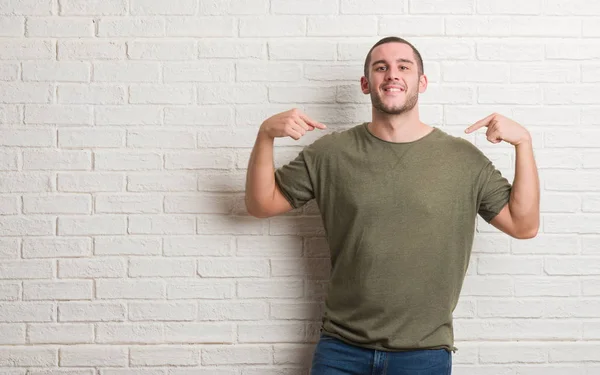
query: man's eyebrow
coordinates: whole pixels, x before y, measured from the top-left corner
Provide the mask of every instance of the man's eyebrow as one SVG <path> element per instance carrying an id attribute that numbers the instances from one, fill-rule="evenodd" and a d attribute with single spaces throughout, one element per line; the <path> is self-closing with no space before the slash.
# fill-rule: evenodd
<path id="1" fill-rule="evenodd" d="M 411 64 L 415 64 L 414 63 L 413 61 L 408 59 L 400 58 L 401 59 L 397 59 L 396 62 L 403 62 Z M 371 65 L 375 65 L 380 63 L 384 63 L 385 65 L 386 61 L 384 60 L 376 60 L 378 61 L 374 61 Z"/>

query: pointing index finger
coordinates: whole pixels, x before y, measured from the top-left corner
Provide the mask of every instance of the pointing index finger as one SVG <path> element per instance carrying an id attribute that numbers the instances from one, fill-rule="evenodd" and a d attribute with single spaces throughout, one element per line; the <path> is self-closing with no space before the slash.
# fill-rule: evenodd
<path id="1" fill-rule="evenodd" d="M 492 114 L 480 120 L 475 123 L 467 128 L 464 133 L 470 133 L 484 126 L 488 125 L 495 115 L 496 114 Z"/>
<path id="2" fill-rule="evenodd" d="M 314 127 L 321 129 L 325 129 L 326 127 L 325 125 L 321 123 L 311 119 L 306 114 L 300 113 L 300 118 L 306 122 L 308 124 Z"/>

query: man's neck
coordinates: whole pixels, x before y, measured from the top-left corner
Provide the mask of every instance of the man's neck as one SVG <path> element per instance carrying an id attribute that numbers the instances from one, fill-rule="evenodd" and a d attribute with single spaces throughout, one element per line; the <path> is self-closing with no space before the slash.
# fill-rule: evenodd
<path id="1" fill-rule="evenodd" d="M 419 114 L 416 107 L 405 113 L 398 115 L 390 115 L 384 114 L 373 108 L 373 112 L 372 121 L 368 124 L 368 128 L 371 133 L 379 138 L 389 142 L 394 142 L 398 143 L 411 142 L 419 139 L 430 133 L 434 128 L 421 122 L 419 118 Z"/>

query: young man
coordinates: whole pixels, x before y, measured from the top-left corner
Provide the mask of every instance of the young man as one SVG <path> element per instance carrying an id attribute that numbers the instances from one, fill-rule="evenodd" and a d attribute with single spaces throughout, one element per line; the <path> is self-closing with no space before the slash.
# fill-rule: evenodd
<path id="1" fill-rule="evenodd" d="M 300 207 L 313 198 L 318 202 L 331 253 L 332 268 L 320 339 L 313 358 L 311 375 L 371 374 L 404 375 L 450 375 L 454 340 L 452 314 L 458 300 L 471 253 L 477 215 L 509 235 L 522 239 L 535 237 L 539 224 L 539 183 L 530 133 L 519 124 L 499 114 L 492 114 L 467 128 L 467 134 L 485 126 L 487 138 L 491 143 L 508 142 L 516 148 L 516 172 L 512 186 L 480 150 L 467 141 L 420 122 L 417 96 L 428 88 L 421 55 L 410 43 L 400 38 L 390 37 L 377 42 L 366 57 L 364 77 L 360 81 L 363 94 L 371 94 L 372 120 L 347 130 L 326 135 L 304 148 L 295 160 L 275 171 L 273 165 L 273 142 L 275 137 L 291 137 L 297 140 L 307 132 L 326 127 L 295 109 L 275 115 L 261 125 L 249 163 L 246 186 L 246 204 L 249 214 L 258 217 L 269 217 Z"/>

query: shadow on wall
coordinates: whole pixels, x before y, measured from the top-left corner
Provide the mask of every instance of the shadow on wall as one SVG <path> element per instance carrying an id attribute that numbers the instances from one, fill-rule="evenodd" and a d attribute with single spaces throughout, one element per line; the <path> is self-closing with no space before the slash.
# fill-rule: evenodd
<path id="1" fill-rule="evenodd" d="M 209 191 L 207 199 L 213 199 L 212 210 L 215 214 L 201 214 L 198 223 L 198 233 L 205 235 L 230 235 L 235 237 L 235 246 L 231 256 L 250 260 L 265 260 L 268 269 L 266 274 L 251 268 L 237 270 L 235 299 L 267 300 L 269 307 L 266 322 L 236 322 L 243 324 L 267 324 L 267 329 L 258 336 L 252 336 L 252 340 L 261 344 L 273 343 L 276 363 L 310 368 L 313 353 L 320 334 L 321 322 L 331 266 L 328 246 L 319 210 L 314 199 L 303 207 L 275 217 L 261 219 L 250 216 L 246 210 L 244 200 L 245 172 L 231 171 L 213 174 L 199 183 L 200 190 Z"/>

